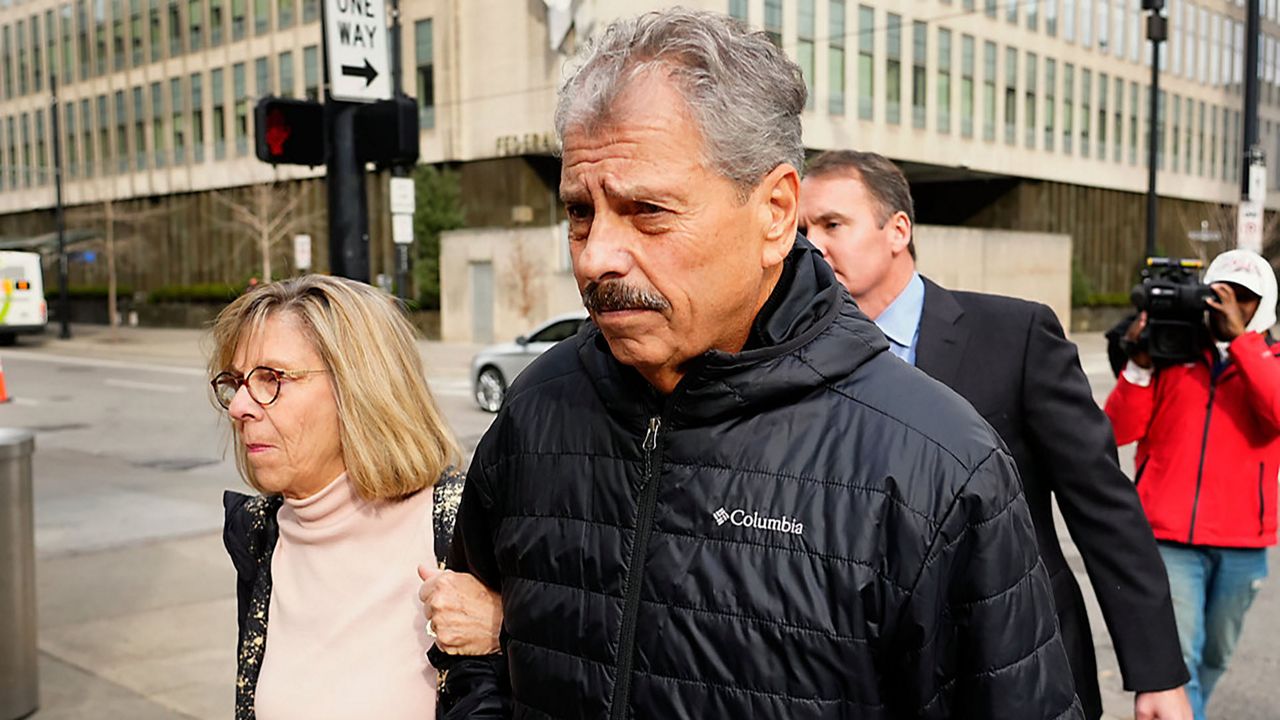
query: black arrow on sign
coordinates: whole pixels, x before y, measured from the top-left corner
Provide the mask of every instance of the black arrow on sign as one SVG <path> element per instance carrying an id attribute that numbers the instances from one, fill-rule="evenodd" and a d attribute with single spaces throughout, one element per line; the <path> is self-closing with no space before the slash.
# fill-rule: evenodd
<path id="1" fill-rule="evenodd" d="M 370 64 L 369 60 L 365 58 L 363 67 L 351 65 L 343 65 L 341 69 L 343 76 L 365 77 L 367 88 L 377 76 L 378 74 L 375 68 Z"/>

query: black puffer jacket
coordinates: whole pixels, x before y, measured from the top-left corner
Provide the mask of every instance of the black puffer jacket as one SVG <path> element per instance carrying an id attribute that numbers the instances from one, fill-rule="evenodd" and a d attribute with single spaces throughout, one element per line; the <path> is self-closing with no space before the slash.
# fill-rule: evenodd
<path id="1" fill-rule="evenodd" d="M 473 695 L 510 692 L 516 718 L 957 718 L 1027 720 L 1080 717 L 1069 667 L 1057 633 L 1052 597 L 1014 465 L 990 427 L 958 396 L 891 355 L 880 332 L 857 309 L 812 246 L 800 239 L 744 353 L 710 353 L 697 360 L 672 395 L 661 397 L 632 370 L 617 363 L 594 325 L 553 349 L 522 374 L 470 468 L 449 565 L 474 573 L 503 594 L 509 686 L 470 684 Z"/>

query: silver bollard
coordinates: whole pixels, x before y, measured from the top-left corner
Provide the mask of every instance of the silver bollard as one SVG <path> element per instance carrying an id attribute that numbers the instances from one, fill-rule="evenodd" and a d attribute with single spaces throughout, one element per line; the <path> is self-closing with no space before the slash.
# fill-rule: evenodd
<path id="1" fill-rule="evenodd" d="M 33 434 L 25 430 L 0 428 L 0 640 L 0 720 L 18 720 L 34 713 L 39 704 L 36 635 L 37 609 L 36 604 L 32 470 Z"/>

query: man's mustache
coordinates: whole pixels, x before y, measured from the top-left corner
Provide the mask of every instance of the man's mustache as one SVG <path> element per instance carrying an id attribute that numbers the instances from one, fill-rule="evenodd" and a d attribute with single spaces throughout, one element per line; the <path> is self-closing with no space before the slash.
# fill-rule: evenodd
<path id="1" fill-rule="evenodd" d="M 670 303 L 665 297 L 655 291 L 638 288 L 627 284 L 621 280 L 607 280 L 602 282 L 593 281 L 588 283 L 582 294 L 583 304 L 589 312 L 596 313 L 631 310 L 641 310 L 664 311 L 670 308 Z"/>

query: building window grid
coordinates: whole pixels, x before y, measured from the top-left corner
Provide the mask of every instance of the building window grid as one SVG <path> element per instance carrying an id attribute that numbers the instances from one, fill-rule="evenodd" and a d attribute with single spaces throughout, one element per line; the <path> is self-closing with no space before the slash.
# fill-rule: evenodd
<path id="1" fill-rule="evenodd" d="M 271 28 L 271 0 L 252 0 L 253 4 L 254 20 L 254 34 L 258 36 L 264 35 L 270 32 Z"/>
<path id="2" fill-rule="evenodd" d="M 963 138 L 972 138 L 974 125 L 973 118 L 975 107 L 975 37 L 968 35 L 962 35 L 961 42 L 961 53 L 962 57 L 961 68 L 960 95 L 960 133 Z"/>
<path id="3" fill-rule="evenodd" d="M 432 129 L 435 125 L 434 74 L 434 39 L 432 18 L 415 22 L 415 53 L 418 112 L 418 122 L 420 129 Z"/>
<path id="4" fill-rule="evenodd" d="M 1205 133 L 1206 125 L 1206 106 L 1204 101 L 1199 101 L 1198 106 L 1197 139 L 1197 175 L 1203 177 L 1205 173 L 1206 143 L 1206 137 Z"/>
<path id="5" fill-rule="evenodd" d="M 1064 40 L 1075 43 L 1076 39 L 1076 31 L 1077 11 L 1076 0 L 1062 0 L 1063 5 L 1062 28 L 1062 35 Z"/>
<path id="6" fill-rule="evenodd" d="M 279 80 L 278 89 L 279 96 L 290 98 L 295 97 L 294 86 L 295 87 L 293 53 L 290 51 L 286 51 L 279 54 L 277 61 L 277 68 Z"/>
<path id="7" fill-rule="evenodd" d="M 1158 96 L 1156 112 L 1156 124 L 1154 141 L 1156 145 L 1157 170 L 1165 170 L 1165 155 L 1167 108 L 1166 104 L 1167 100 L 1166 91 L 1160 91 Z"/>
<path id="8" fill-rule="evenodd" d="M 184 53 L 183 41 L 183 29 L 181 0 L 168 0 L 169 57 L 178 57 Z"/>
<path id="9" fill-rule="evenodd" d="M 211 114 L 215 160 L 223 160 L 226 156 L 226 119 L 224 70 L 220 68 L 211 70 Z"/>
<path id="10" fill-rule="evenodd" d="M 318 46 L 305 46 L 303 50 L 304 80 L 304 96 L 307 100 L 316 101 L 320 100 L 320 86 L 318 60 Z"/>
<path id="11" fill-rule="evenodd" d="M 1063 141 L 1062 145 L 1064 153 L 1073 154 L 1073 140 L 1075 116 L 1074 98 L 1075 94 L 1075 67 L 1068 62 L 1064 67 L 1063 106 Z"/>
<path id="12" fill-rule="evenodd" d="M 1050 37 L 1056 37 L 1058 32 L 1058 6 L 1059 0 L 1046 0 L 1044 15 L 1044 19 L 1045 33 Z"/>
<path id="13" fill-rule="evenodd" d="M 1108 136 L 1108 110 L 1107 106 L 1109 91 L 1109 77 L 1104 73 L 1099 73 L 1098 82 L 1097 123 L 1096 127 L 1097 139 L 1097 160 L 1106 161 L 1108 154 L 1107 150 Z"/>
<path id="14" fill-rule="evenodd" d="M 1114 81 L 1113 131 L 1112 135 L 1113 161 L 1117 164 L 1122 163 L 1124 129 L 1123 124 L 1123 107 L 1125 83 L 1123 79 L 1116 77 Z"/>
<path id="15" fill-rule="evenodd" d="M 983 108 L 983 139 L 992 143 L 996 136 L 996 102 L 997 47 L 994 42 L 984 41 Z"/>
<path id="16" fill-rule="evenodd" d="M 130 0 L 130 19 L 129 23 L 130 31 L 130 60 L 133 67 L 141 67 L 145 61 L 145 37 L 141 0 Z"/>
<path id="17" fill-rule="evenodd" d="M 246 33 L 246 0 L 230 0 L 231 10 L 231 38 L 232 42 L 238 41 L 244 38 Z"/>
<path id="18" fill-rule="evenodd" d="M 901 120 L 901 16 L 889 12 L 887 16 L 886 31 L 886 62 L 885 79 L 886 121 L 891 124 L 899 124 Z"/>
<path id="19" fill-rule="evenodd" d="M 9 180 L 8 185 L 10 189 L 17 188 L 19 180 L 19 165 L 17 144 L 16 127 L 16 123 L 15 118 L 11 116 L 7 120 L 8 156 Z"/>
<path id="20" fill-rule="evenodd" d="M 108 98 L 105 94 L 97 97 L 96 101 L 98 138 L 97 147 L 97 172 L 102 176 L 110 173 L 110 162 L 113 156 L 111 142 L 111 125 L 109 111 Z M 86 153 L 87 175 L 93 174 L 93 156 Z"/>
<path id="21" fill-rule="evenodd" d="M 46 46 L 45 59 L 47 66 L 47 74 L 51 76 L 58 71 L 59 62 L 57 44 L 59 36 L 56 13 L 52 10 L 47 10 L 45 14 L 45 23 L 44 34 Z M 69 84 L 65 80 L 63 84 Z"/>
<path id="22" fill-rule="evenodd" d="M 188 37 L 189 51 L 195 52 L 203 48 L 205 19 L 205 5 L 204 0 L 188 0 L 187 7 Z"/>
<path id="23" fill-rule="evenodd" d="M 1056 132 L 1056 111 L 1057 61 L 1051 58 L 1045 58 L 1045 79 L 1044 83 L 1045 91 L 1044 105 L 1043 148 L 1048 151 L 1054 151 Z"/>
<path id="24" fill-rule="evenodd" d="M 764 0 L 764 31 L 771 42 L 777 47 L 782 48 L 783 13 L 782 0 Z"/>
<path id="25" fill-rule="evenodd" d="M 296 8 L 296 0 L 278 0 L 277 15 L 277 30 L 283 30 L 292 27 L 294 24 Z"/>
<path id="26" fill-rule="evenodd" d="M 161 83 L 152 83 L 150 88 L 152 109 L 151 117 L 152 123 L 152 148 L 153 166 L 157 168 L 165 167 L 168 161 L 166 144 L 165 113 L 163 87 Z"/>
<path id="27" fill-rule="evenodd" d="M 128 120 L 125 93 L 121 90 L 114 93 L 114 105 L 116 125 L 116 142 L 114 156 L 116 160 L 116 174 L 127 174 L 129 167 L 128 128 Z"/>
<path id="28" fill-rule="evenodd" d="M 1139 87 L 1137 83 L 1130 83 L 1129 114 L 1128 112 L 1129 124 L 1128 144 L 1129 150 L 1129 161 L 1130 165 L 1136 165 L 1137 159 L 1139 140 L 1138 128 L 1139 110 Z"/>
<path id="29" fill-rule="evenodd" d="M 859 119 L 873 119 L 875 90 L 874 73 L 874 56 L 875 42 L 874 9 L 864 5 L 859 5 L 858 64 L 858 109 Z"/>
<path id="30" fill-rule="evenodd" d="M 72 81 L 73 73 L 72 69 L 74 65 L 73 61 L 74 51 L 72 39 L 72 14 L 71 5 L 68 3 L 61 6 L 59 13 L 60 17 L 59 50 L 61 70 L 61 81 L 68 86 Z"/>
<path id="31" fill-rule="evenodd" d="M 951 30 L 940 28 L 937 35 L 938 52 L 936 85 L 937 125 L 937 131 L 942 134 L 950 134 L 951 130 L 952 40 Z"/>
<path id="32" fill-rule="evenodd" d="M 170 79 L 171 142 L 172 152 L 172 161 L 175 166 L 186 164 L 187 112 L 185 105 L 186 97 L 180 76 Z"/>
<path id="33" fill-rule="evenodd" d="M 845 45 L 846 9 L 845 0 L 830 0 L 828 8 L 829 39 L 828 46 L 828 113 L 834 115 L 841 115 L 845 114 L 846 78 L 846 60 Z"/>
<path id="34" fill-rule="evenodd" d="M 1033 31 L 1038 30 L 1039 14 L 1039 0 L 1024 0 L 1025 6 L 1024 14 L 1026 23 L 1026 28 Z"/>
<path id="35" fill-rule="evenodd" d="M 255 79 L 255 97 L 259 98 L 271 95 L 275 92 L 273 91 L 269 57 L 261 57 L 256 59 L 254 63 Z"/>
<path id="36" fill-rule="evenodd" d="M 77 146 L 77 142 L 80 136 L 77 130 L 77 120 L 76 105 L 75 101 L 70 101 L 63 107 L 64 129 L 64 136 L 67 172 L 69 177 L 76 178 L 79 174 L 79 152 Z M 80 106 L 82 110 L 81 118 L 86 124 L 86 130 L 88 120 L 87 113 L 83 112 L 87 107 L 87 101 L 82 100 Z"/>
<path id="37" fill-rule="evenodd" d="M 1215 105 L 1209 107 L 1211 125 L 1210 125 L 1208 170 L 1208 177 L 1214 177 L 1217 172 L 1218 127 L 1219 117 L 1218 109 Z"/>
<path id="38" fill-rule="evenodd" d="M 248 146 L 248 125 L 249 99 L 246 81 L 246 69 L 244 63 L 235 63 L 232 68 L 233 77 L 235 152 L 238 157 L 247 154 Z"/>
<path id="39" fill-rule="evenodd" d="M 159 0 L 148 0 L 149 45 L 151 62 L 162 60 L 164 49 L 163 18 Z"/>
<path id="40" fill-rule="evenodd" d="M 748 19 L 748 0 L 729 0 L 729 6 L 728 15 L 745 23 Z"/>
<path id="41" fill-rule="evenodd" d="M 91 53 L 90 34 L 90 28 L 88 20 L 87 0 L 76 0 L 76 15 L 77 41 L 73 44 L 78 51 L 79 80 L 84 80 L 90 77 L 91 73 L 90 57 Z"/>
<path id="42" fill-rule="evenodd" d="M 191 119 L 191 140 L 192 162 L 197 164 L 204 162 L 204 128 L 203 75 L 199 73 L 190 75 Z"/>
<path id="43" fill-rule="evenodd" d="M 48 183 L 48 163 L 45 128 L 45 115 L 44 110 L 36 110 L 34 114 L 35 140 L 35 184 L 44 185 Z"/>
<path id="44" fill-rule="evenodd" d="M 1096 13 L 1095 32 L 1097 44 L 1097 49 L 1102 53 L 1110 52 L 1110 0 L 1094 0 L 1096 3 L 1095 7 Z"/>
<path id="45" fill-rule="evenodd" d="M 95 70 L 97 76 L 105 75 L 107 71 L 108 50 L 107 37 L 106 6 L 104 0 L 94 0 L 94 6 Z"/>
<path id="46" fill-rule="evenodd" d="M 115 72 L 125 69 L 126 60 L 129 56 L 126 51 L 125 22 L 124 6 L 122 0 L 112 0 L 112 67 Z"/>
<path id="47" fill-rule="evenodd" d="M 146 168 L 146 126 L 145 103 L 145 88 L 141 86 L 132 89 L 134 132 L 134 153 L 135 159 L 134 170 L 141 171 Z"/>
<path id="48" fill-rule="evenodd" d="M 1033 53 L 1027 52 L 1025 59 L 1024 117 L 1025 139 L 1025 146 L 1033 149 L 1036 145 L 1036 137 L 1039 131 L 1037 123 L 1037 116 L 1036 97 L 1038 90 L 1037 76 L 1038 72 L 1038 57 Z"/>
<path id="49" fill-rule="evenodd" d="M 815 97 L 814 85 L 816 69 L 816 56 L 814 37 L 816 33 L 815 0 L 798 0 L 795 55 L 797 63 L 801 69 L 806 88 L 805 108 L 812 110 L 815 106 Z"/>
<path id="50" fill-rule="evenodd" d="M 35 92 L 41 92 L 43 88 L 43 44 L 41 40 L 40 25 L 40 15 L 32 15 L 29 22 L 32 52 L 32 66 L 33 88 Z"/>
<path id="51" fill-rule="evenodd" d="M 1183 169 L 1184 174 L 1190 175 L 1192 171 L 1192 150 L 1194 115 L 1194 101 L 1190 98 L 1186 98 L 1184 105 L 1186 114 L 1184 119 L 1185 135 Z"/>
<path id="52" fill-rule="evenodd" d="M 1174 93 L 1171 120 L 1171 135 L 1170 139 L 1171 163 L 1171 170 L 1176 173 L 1180 165 L 1182 153 L 1181 142 L 1181 128 L 1182 100 L 1179 95 Z"/>
<path id="53" fill-rule="evenodd" d="M 26 32 L 25 21 L 19 19 L 15 26 L 15 34 L 16 44 L 15 51 L 17 59 L 17 83 L 19 96 L 24 96 L 29 92 L 28 77 L 28 56 L 26 42 Z"/>
<path id="54" fill-rule="evenodd" d="M 1081 78 L 1080 107 L 1081 112 L 1080 121 L 1080 156 L 1090 158 L 1092 138 L 1091 128 L 1092 124 L 1092 106 L 1091 102 L 1092 92 L 1092 71 L 1088 69 L 1081 69 Z"/>
<path id="55" fill-rule="evenodd" d="M 210 9 L 209 28 L 209 47 L 218 47 L 222 45 L 223 39 L 223 28 L 225 21 L 224 6 L 225 8 L 225 0 L 210 0 L 209 11 Z"/>
<path id="56" fill-rule="evenodd" d="M 1017 48 L 1005 47 L 1005 81 L 1004 104 L 1004 143 L 1011 145 L 1015 145 L 1017 128 L 1016 121 L 1018 95 L 1017 94 L 1018 62 Z"/>
<path id="57" fill-rule="evenodd" d="M 303 23 L 309 23 L 318 20 L 319 16 L 319 0 L 302 0 L 302 19 Z M 745 21 L 745 9 L 743 18 Z"/>
<path id="58" fill-rule="evenodd" d="M 21 139 L 22 151 L 22 163 L 21 163 L 23 186 L 29 188 L 32 184 L 32 166 L 29 117 L 28 113 L 22 113 L 20 120 Z"/>
<path id="59" fill-rule="evenodd" d="M 993 19 L 997 17 L 997 0 L 984 0 L 984 11 L 986 16 Z"/>
<path id="60" fill-rule="evenodd" d="M 913 24 L 912 83 L 912 119 L 913 127 L 922 129 L 926 127 L 927 95 L 928 30 L 928 24 L 916 20 Z"/>
<path id="61" fill-rule="evenodd" d="M 1018 10 L 1020 2 L 1016 1 L 1012 2 L 1004 1 L 1005 19 L 1008 24 L 1015 25 L 1018 23 Z"/>

